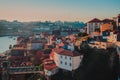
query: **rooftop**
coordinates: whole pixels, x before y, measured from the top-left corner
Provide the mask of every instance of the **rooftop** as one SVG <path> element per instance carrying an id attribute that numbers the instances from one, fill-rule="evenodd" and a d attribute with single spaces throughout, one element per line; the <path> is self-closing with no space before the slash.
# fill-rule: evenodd
<path id="1" fill-rule="evenodd" d="M 81 54 L 80 53 L 76 51 L 72 51 L 66 50 L 62 48 L 55 48 L 54 50 L 57 54 L 69 56 L 73 57 L 76 56 L 80 56 Z"/>
<path id="2" fill-rule="evenodd" d="M 50 71 L 56 68 L 57 68 L 57 67 L 53 60 L 47 59 L 45 60 L 44 61 L 44 68 Z"/>
<path id="3" fill-rule="evenodd" d="M 101 21 L 104 23 L 109 23 L 114 21 L 109 19 L 105 19 Z"/>
<path id="4" fill-rule="evenodd" d="M 95 23 L 99 22 L 103 22 L 99 19 L 95 18 L 93 19 L 87 23 L 94 23 L 95 21 Z"/>

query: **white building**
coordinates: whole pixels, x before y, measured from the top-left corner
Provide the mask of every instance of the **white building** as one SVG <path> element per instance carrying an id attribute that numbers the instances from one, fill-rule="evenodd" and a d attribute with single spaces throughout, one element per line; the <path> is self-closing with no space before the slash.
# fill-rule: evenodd
<path id="1" fill-rule="evenodd" d="M 94 32 L 97 30 L 95 29 L 100 29 L 100 24 L 101 26 L 102 21 L 96 18 L 93 19 L 87 23 L 87 34 L 91 34 L 89 33 Z"/>
<path id="2" fill-rule="evenodd" d="M 81 61 L 83 57 L 83 55 L 81 55 L 81 54 L 77 52 L 73 52 L 68 50 L 65 50 L 61 48 L 56 48 L 54 49 L 53 50 L 54 56 L 54 60 L 56 64 L 59 68 L 71 71 L 77 69 L 80 65 Z"/>

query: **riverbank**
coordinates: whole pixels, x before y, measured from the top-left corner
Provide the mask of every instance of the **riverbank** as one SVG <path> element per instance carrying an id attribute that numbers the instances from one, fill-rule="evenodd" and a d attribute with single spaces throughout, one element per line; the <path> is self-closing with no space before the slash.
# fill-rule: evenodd
<path id="1" fill-rule="evenodd" d="M 1 32 L 0 35 L 0 37 L 9 36 L 28 36 L 34 33 L 28 32 Z"/>
<path id="2" fill-rule="evenodd" d="M 8 54 L 8 52 L 9 54 L 11 50 L 7 50 L 4 52 L 0 53 L 0 55 L 4 55 L 3 56 Z"/>

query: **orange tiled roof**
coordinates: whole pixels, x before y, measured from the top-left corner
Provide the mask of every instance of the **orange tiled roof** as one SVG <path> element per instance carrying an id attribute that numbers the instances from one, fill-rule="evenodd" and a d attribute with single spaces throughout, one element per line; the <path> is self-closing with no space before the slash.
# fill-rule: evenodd
<path id="1" fill-rule="evenodd" d="M 101 21 L 104 23 L 107 23 L 112 22 L 114 21 L 109 19 L 105 19 Z"/>
<path id="2" fill-rule="evenodd" d="M 53 60 L 47 59 L 45 60 L 44 61 L 44 68 L 50 71 L 56 68 L 57 68 L 57 67 Z"/>
<path id="3" fill-rule="evenodd" d="M 55 48 L 54 50 L 57 54 L 69 56 L 74 57 L 72 56 L 77 56 L 81 55 L 81 54 L 75 51 L 71 51 L 60 48 Z"/>

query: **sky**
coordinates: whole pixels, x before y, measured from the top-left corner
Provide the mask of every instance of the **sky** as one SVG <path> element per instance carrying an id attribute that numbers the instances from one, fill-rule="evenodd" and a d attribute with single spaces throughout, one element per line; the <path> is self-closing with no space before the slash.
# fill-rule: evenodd
<path id="1" fill-rule="evenodd" d="M 94 18 L 104 19 L 105 18 L 111 18 L 117 16 L 119 13 L 120 15 L 120 0 L 0 0 L 0 19 L 8 20 L 10 21 L 14 20 L 23 21 L 47 21 L 45 20 L 55 21 L 59 20 L 64 21 L 81 21 L 86 22 Z"/>

